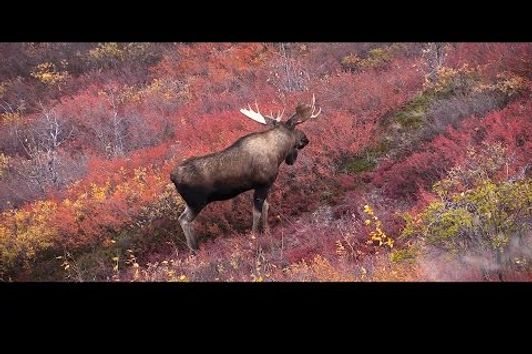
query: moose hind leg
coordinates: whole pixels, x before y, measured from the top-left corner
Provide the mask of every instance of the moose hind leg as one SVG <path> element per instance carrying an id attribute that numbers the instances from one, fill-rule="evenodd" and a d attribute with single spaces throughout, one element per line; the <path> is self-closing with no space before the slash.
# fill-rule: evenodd
<path id="1" fill-rule="evenodd" d="M 179 218 L 179 222 L 181 226 L 186 238 L 187 244 L 190 250 L 195 251 L 198 249 L 198 243 L 193 231 L 193 227 L 192 222 L 201 210 L 203 208 L 192 208 L 187 205 L 184 211 Z"/>
<path id="2" fill-rule="evenodd" d="M 259 188 L 255 190 L 253 198 L 253 221 L 252 232 L 256 235 L 259 231 L 259 224 L 262 217 L 263 227 L 264 225 L 265 215 L 267 219 L 268 205 L 266 201 L 268 190 L 270 188 Z M 266 204 L 266 211 L 264 208 Z"/>
<path id="3" fill-rule="evenodd" d="M 268 220 L 269 204 L 267 200 L 265 200 L 262 207 L 261 219 L 262 221 L 263 231 L 265 234 L 269 234 L 270 231 L 269 226 Z"/>

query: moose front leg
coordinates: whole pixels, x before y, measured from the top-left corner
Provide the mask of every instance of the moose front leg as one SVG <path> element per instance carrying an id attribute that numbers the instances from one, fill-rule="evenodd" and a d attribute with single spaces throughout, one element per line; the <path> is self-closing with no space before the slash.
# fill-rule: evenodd
<path id="1" fill-rule="evenodd" d="M 201 211 L 202 207 L 191 208 L 191 207 L 187 205 L 184 211 L 179 218 L 179 222 L 185 235 L 188 247 L 192 251 L 196 251 L 198 248 L 198 244 L 193 231 L 193 227 L 192 222 L 198 214 Z"/>
<path id="2" fill-rule="evenodd" d="M 256 235 L 259 231 L 259 224 L 262 218 L 263 229 L 266 233 L 268 230 L 267 218 L 268 210 L 269 206 L 266 200 L 269 189 L 269 185 L 268 187 L 257 188 L 254 193 L 253 200 L 253 218 L 252 233 Z"/>

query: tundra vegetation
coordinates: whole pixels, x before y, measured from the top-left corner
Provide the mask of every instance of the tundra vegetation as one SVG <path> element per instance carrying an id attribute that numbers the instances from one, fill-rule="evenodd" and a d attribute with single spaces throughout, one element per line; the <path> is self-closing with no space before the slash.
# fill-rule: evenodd
<path id="1" fill-rule="evenodd" d="M 0 43 L 0 279 L 4 281 L 410 281 L 443 280 L 528 281 L 532 279 L 531 103 L 532 45 L 523 43 Z M 179 166 L 199 168 L 189 162 L 249 143 L 249 137 L 264 136 L 283 126 L 293 134 L 284 149 L 262 138 L 256 157 L 279 152 L 275 168 L 262 171 L 264 179 L 254 186 L 238 186 L 224 195 L 206 194 L 187 240 L 188 223 L 182 223 L 192 199 L 179 192 Z M 216 179 L 247 168 L 241 165 L 220 162 L 208 175 Z M 261 113 L 284 110 L 289 115 L 278 122 L 274 116 Z M 247 175 L 259 176 L 256 163 L 250 163 Z M 294 128 L 322 108 L 318 118 Z"/>

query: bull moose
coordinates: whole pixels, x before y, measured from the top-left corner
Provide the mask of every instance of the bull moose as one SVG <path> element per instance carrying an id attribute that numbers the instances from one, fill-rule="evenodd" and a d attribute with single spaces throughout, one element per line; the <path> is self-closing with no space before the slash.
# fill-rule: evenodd
<path id="1" fill-rule="evenodd" d="M 268 219 L 269 204 L 266 200 L 270 189 L 278 175 L 280 165 L 283 161 L 290 165 L 294 164 L 298 155 L 298 151 L 304 148 L 309 142 L 307 136 L 300 130 L 296 129 L 297 125 L 317 117 L 321 112 L 321 108 L 316 112 L 314 94 L 311 104 L 298 104 L 294 113 L 285 121 L 281 121 L 284 110 L 276 116 L 261 114 L 257 104 L 254 112 L 250 107 L 240 110 L 245 116 L 270 127 L 264 131 L 251 133 L 240 138 L 230 146 L 221 151 L 198 157 L 191 158 L 182 162 L 171 172 L 170 177 L 178 192 L 186 203 L 186 208 L 180 216 L 179 221 L 185 235 L 188 247 L 193 251 L 197 250 L 198 244 L 193 232 L 191 223 L 204 207 L 214 201 L 220 201 L 230 199 L 246 191 L 254 189 L 252 214 L 253 220 L 252 231 L 255 235 L 259 230 L 259 222 L 262 221 L 262 232 L 269 232 Z"/>

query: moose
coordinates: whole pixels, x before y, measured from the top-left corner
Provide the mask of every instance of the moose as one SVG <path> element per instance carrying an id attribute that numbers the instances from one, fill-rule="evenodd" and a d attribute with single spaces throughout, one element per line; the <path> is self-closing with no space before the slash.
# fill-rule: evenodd
<path id="1" fill-rule="evenodd" d="M 298 151 L 304 148 L 309 142 L 307 136 L 295 127 L 308 120 L 317 118 L 321 112 L 321 108 L 316 112 L 314 94 L 310 105 L 299 103 L 294 112 L 286 121 L 281 121 L 284 110 L 276 115 L 262 115 L 257 104 L 255 112 L 248 104 L 248 109 L 241 109 L 240 112 L 249 118 L 267 126 L 267 130 L 248 134 L 240 138 L 224 150 L 203 156 L 190 158 L 177 165 L 170 174 L 170 179 L 187 205 L 178 219 L 185 235 L 188 247 L 194 252 L 198 250 L 198 244 L 192 228 L 192 222 L 205 206 L 212 202 L 230 199 L 246 191 L 254 189 L 252 216 L 252 233 L 256 235 L 259 231 L 259 223 L 262 222 L 261 232 L 269 232 L 268 217 L 269 204 L 266 200 L 271 187 L 278 175 L 280 166 L 283 161 L 290 165 L 294 164 L 298 155 Z"/>

